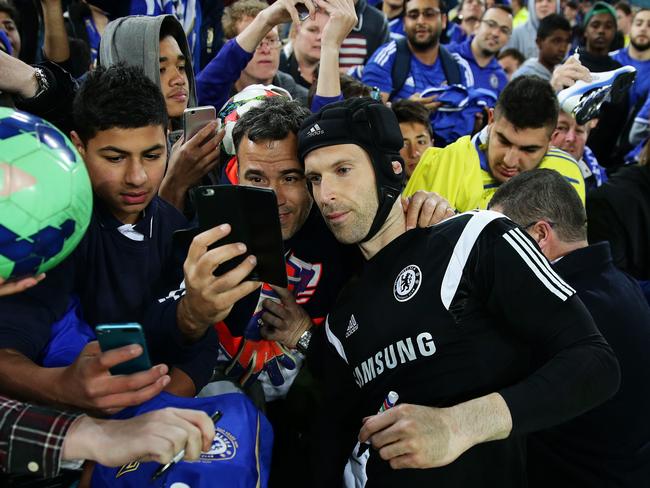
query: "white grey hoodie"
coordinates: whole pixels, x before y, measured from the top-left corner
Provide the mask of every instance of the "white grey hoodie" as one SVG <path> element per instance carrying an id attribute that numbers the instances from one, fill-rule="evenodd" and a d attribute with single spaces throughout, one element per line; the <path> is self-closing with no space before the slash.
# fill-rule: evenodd
<path id="1" fill-rule="evenodd" d="M 515 28 L 509 41 L 504 48 L 514 48 L 520 51 L 526 59 L 535 58 L 538 56 L 538 48 L 536 44 L 537 30 L 539 26 L 539 21 L 535 9 L 535 0 L 528 0 L 528 6 L 529 18 L 524 24 Z M 560 13 L 560 0 L 556 0 L 556 13 Z"/>

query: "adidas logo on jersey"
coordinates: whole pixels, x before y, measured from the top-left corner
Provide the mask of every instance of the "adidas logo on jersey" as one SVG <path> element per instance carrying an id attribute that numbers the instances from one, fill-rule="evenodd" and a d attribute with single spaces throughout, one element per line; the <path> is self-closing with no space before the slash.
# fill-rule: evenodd
<path id="1" fill-rule="evenodd" d="M 349 324 L 346 330 L 345 337 L 347 338 L 353 334 L 358 328 L 358 324 L 353 314 L 350 319 Z"/>
<path id="2" fill-rule="evenodd" d="M 307 137 L 315 136 L 324 134 L 324 132 L 316 122 L 309 130 L 307 134 Z"/>

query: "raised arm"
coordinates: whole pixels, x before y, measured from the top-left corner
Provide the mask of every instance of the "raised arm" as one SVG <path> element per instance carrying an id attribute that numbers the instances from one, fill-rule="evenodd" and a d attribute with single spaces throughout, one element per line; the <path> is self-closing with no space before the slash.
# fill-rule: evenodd
<path id="1" fill-rule="evenodd" d="M 65 27 L 61 0 L 41 0 L 44 22 L 44 45 L 43 50 L 46 58 L 53 62 L 60 63 L 67 61 L 70 57 L 70 51 L 68 37 Z"/>
<path id="2" fill-rule="evenodd" d="M 356 24 L 357 18 L 352 0 L 319 0 L 319 6 L 329 17 L 321 35 L 321 55 L 316 94 L 321 97 L 338 97 L 341 93 L 339 65 L 339 53 L 342 43 Z"/>

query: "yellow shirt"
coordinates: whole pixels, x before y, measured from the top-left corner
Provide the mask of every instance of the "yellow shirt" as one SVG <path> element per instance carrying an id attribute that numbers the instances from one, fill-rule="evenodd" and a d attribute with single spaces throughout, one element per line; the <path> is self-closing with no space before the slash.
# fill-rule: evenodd
<path id="1" fill-rule="evenodd" d="M 444 148 L 429 148 L 422 156 L 403 193 L 407 197 L 419 190 L 432 191 L 446 198 L 453 207 L 462 212 L 477 208 L 485 209 L 500 184 L 487 169 L 482 168 L 476 142 L 469 136 L 465 136 Z M 575 187 L 584 205 L 585 199 L 585 188 L 584 181 L 577 163 L 568 153 L 556 148 L 550 148 L 538 167 L 557 170 Z"/>
<path id="2" fill-rule="evenodd" d="M 529 13 L 527 7 L 522 7 L 513 18 L 513 29 L 523 24 L 527 21 L 529 17 Z"/>

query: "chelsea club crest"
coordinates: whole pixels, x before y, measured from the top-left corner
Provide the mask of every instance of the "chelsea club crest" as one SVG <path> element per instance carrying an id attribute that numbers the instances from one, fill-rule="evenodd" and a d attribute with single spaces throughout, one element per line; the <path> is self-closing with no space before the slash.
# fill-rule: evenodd
<path id="1" fill-rule="evenodd" d="M 211 445 L 210 450 L 200 455 L 200 461 L 215 461 L 228 460 L 234 458 L 237 452 L 238 444 L 235 436 L 223 428 L 217 427 L 215 431 L 215 436 Z"/>
<path id="2" fill-rule="evenodd" d="M 395 299 L 400 302 L 404 302 L 409 300 L 418 292 L 422 280 L 421 269 L 416 265 L 409 265 L 402 270 L 398 275 L 394 283 L 393 292 Z"/>
<path id="3" fill-rule="evenodd" d="M 496 74 L 492 73 L 490 76 L 489 81 L 490 84 L 493 89 L 497 89 L 499 84 L 499 80 Z"/>

